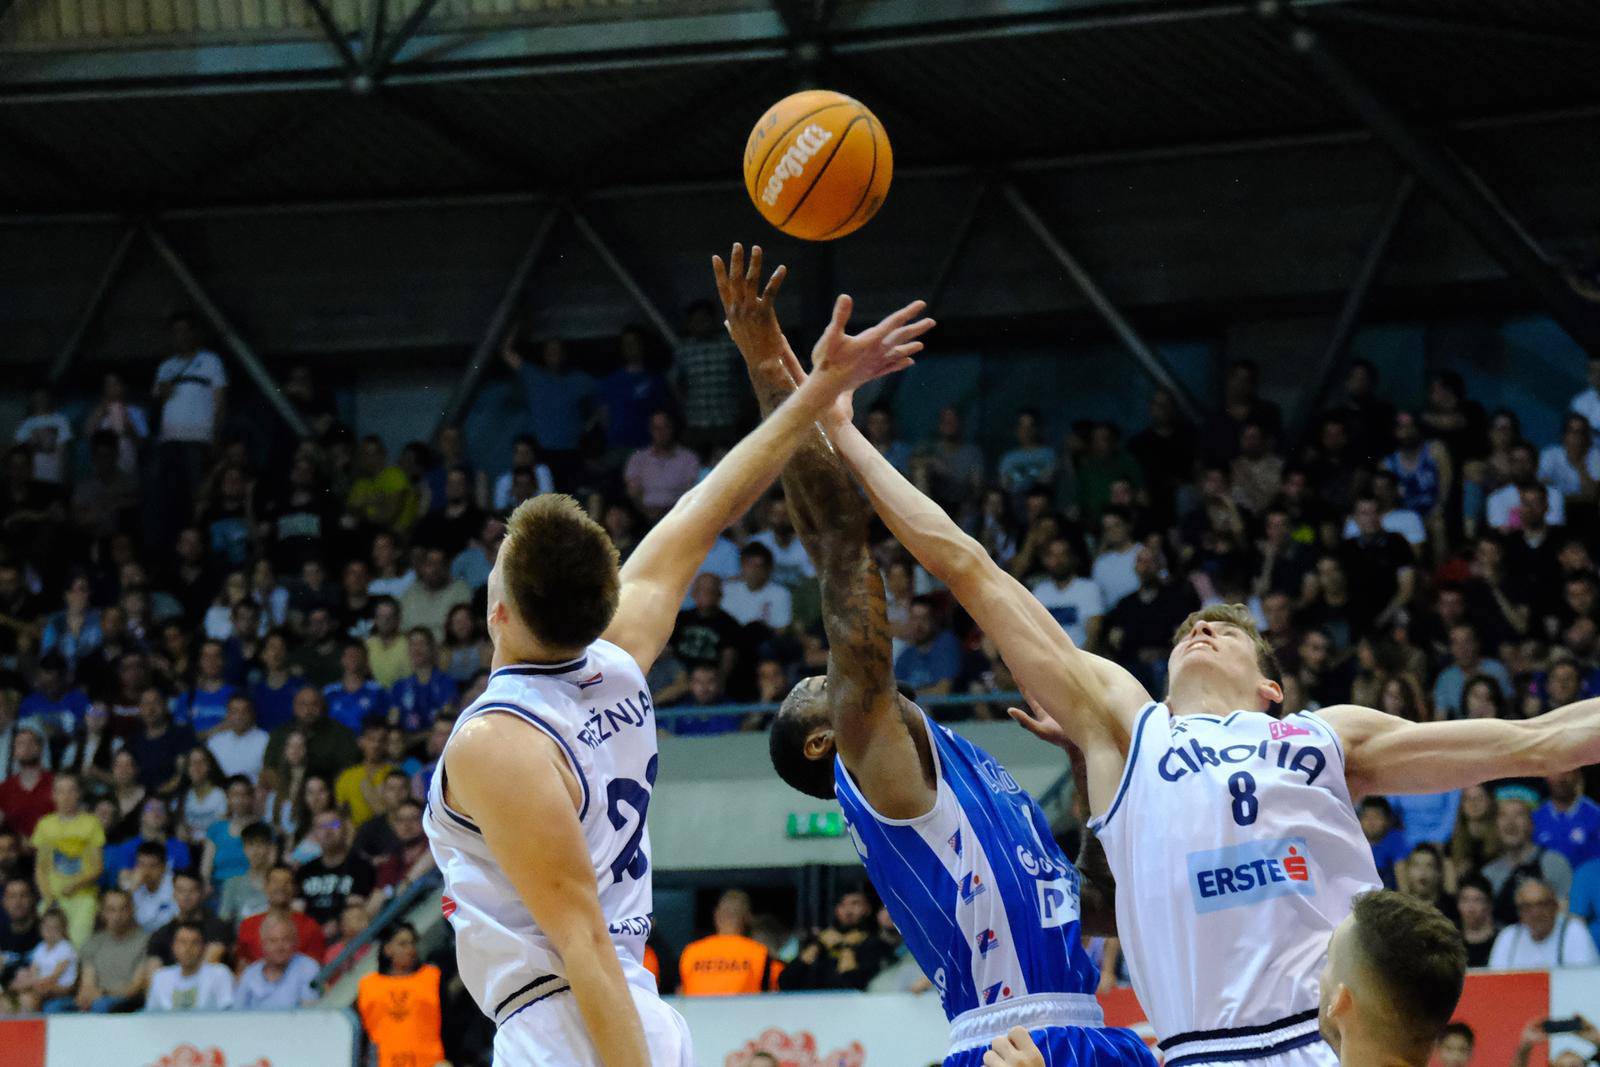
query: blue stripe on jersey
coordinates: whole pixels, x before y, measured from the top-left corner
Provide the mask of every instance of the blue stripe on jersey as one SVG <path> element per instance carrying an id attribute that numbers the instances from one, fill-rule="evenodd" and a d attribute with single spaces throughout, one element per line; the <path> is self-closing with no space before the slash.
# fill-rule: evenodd
<path id="1" fill-rule="evenodd" d="M 1109 821 L 1122 803 L 1131 782 L 1134 769 L 1140 750 L 1142 739 L 1147 720 L 1159 705 L 1152 703 L 1147 705 L 1137 720 L 1133 733 L 1131 746 L 1117 792 L 1112 803 L 1104 815 L 1089 821 L 1089 828 L 1096 832 Z"/>
<path id="2" fill-rule="evenodd" d="M 590 790 L 588 782 L 575 753 L 561 733 L 535 713 L 524 707 L 507 702 L 491 702 L 477 705 L 472 711 L 474 715 L 487 711 L 504 711 L 517 715 L 530 723 L 555 740 L 565 752 L 573 772 L 580 784 L 582 791 L 582 801 L 578 817 L 580 821 L 585 817 L 590 800 Z"/>
<path id="3" fill-rule="evenodd" d="M 472 833 L 482 835 L 481 829 L 470 820 L 451 809 L 444 797 L 448 789 L 448 777 L 442 762 L 439 767 L 440 783 L 441 809 L 453 820 Z M 431 810 L 431 802 L 425 801 L 425 807 Z"/>
<path id="4" fill-rule="evenodd" d="M 1032 993 L 1092 993 L 1098 982 L 1098 970 L 1082 948 L 1077 913 L 1078 873 L 1051 836 L 1045 815 L 1000 764 L 980 748 L 924 718 L 941 787 L 940 799 L 929 813 L 912 820 L 889 820 L 873 811 L 840 759 L 835 762 L 836 793 L 861 859 L 920 967 L 939 985 L 946 1014 L 951 1018 L 977 1007 Z"/>
<path id="5" fill-rule="evenodd" d="M 566 674 L 582 669 L 587 664 L 587 654 L 575 660 L 559 664 L 545 665 L 524 664 L 518 665 L 510 665 L 494 670 L 491 674 L 491 680 L 501 675 L 533 675 L 548 676 Z"/>

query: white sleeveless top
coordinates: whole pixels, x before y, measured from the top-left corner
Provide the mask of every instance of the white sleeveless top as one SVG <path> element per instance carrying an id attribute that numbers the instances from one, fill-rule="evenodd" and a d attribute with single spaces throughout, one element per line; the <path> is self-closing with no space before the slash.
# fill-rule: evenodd
<path id="1" fill-rule="evenodd" d="M 1318 1042 L 1318 979 L 1332 931 L 1351 911 L 1353 896 L 1382 886 L 1347 787 L 1343 751 L 1332 727 L 1307 711 L 1278 720 L 1260 712 L 1236 712 L 1225 718 L 1203 715 L 1172 716 L 1165 705 L 1152 703 L 1139 714 L 1117 796 L 1105 813 L 1089 822 L 1103 845 L 1114 877 L 1120 942 L 1134 987 L 1164 1050 L 1166 1067 L 1273 1055 Z"/>
<path id="2" fill-rule="evenodd" d="M 485 714 L 508 714 L 555 739 L 565 754 L 582 789 L 579 816 L 599 889 L 599 900 L 629 983 L 655 993 L 655 980 L 642 966 L 643 949 L 652 921 L 649 836 L 644 822 L 658 765 L 655 716 L 647 685 L 634 659 L 612 643 L 597 641 L 577 660 L 564 664 L 510 666 L 494 671 L 481 698 L 461 713 L 450 738 L 468 721 Z M 520 1009 L 568 989 L 563 962 L 491 855 L 476 824 L 444 803 L 449 741 L 430 785 L 424 825 L 445 883 L 443 909 L 455 931 L 461 978 L 485 1014 L 501 1025 Z"/>

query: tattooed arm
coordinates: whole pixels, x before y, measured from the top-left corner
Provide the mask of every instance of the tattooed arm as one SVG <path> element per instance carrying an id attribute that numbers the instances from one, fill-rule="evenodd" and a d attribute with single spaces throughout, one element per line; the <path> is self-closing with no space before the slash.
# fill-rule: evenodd
<path id="1" fill-rule="evenodd" d="M 830 646 L 826 684 L 837 750 L 873 808 L 889 818 L 912 818 L 928 811 L 935 797 L 931 766 L 925 765 L 901 713 L 892 665 L 892 646 L 883 581 L 867 547 L 871 510 L 821 430 L 813 425 L 781 476 L 785 494 L 798 534 L 819 575 L 824 626 Z M 747 267 L 739 244 L 734 246 L 726 268 L 718 258 L 713 264 L 729 330 L 744 357 L 764 418 L 798 387 L 786 367 L 793 355 L 777 321 L 773 299 L 785 276 L 785 267 L 777 268 L 764 290 L 760 290 L 761 251 L 753 247 Z"/>

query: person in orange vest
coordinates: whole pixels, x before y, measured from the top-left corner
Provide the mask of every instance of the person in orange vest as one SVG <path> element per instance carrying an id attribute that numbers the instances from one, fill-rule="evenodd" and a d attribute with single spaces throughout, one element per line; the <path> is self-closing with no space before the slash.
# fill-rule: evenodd
<path id="1" fill-rule="evenodd" d="M 776 990 L 782 963 L 772 958 L 764 945 L 748 936 L 752 913 L 750 895 L 740 890 L 729 890 L 722 895 L 713 914 L 714 934 L 691 943 L 684 948 L 679 960 L 680 994 L 688 996 L 734 995 Z"/>
<path id="2" fill-rule="evenodd" d="M 437 966 L 419 963 L 416 930 L 407 923 L 396 924 L 382 944 L 380 970 L 362 978 L 358 986 L 356 1006 L 369 1038 L 377 1048 L 377 1067 L 448 1067 L 441 1036 L 441 972 Z"/>

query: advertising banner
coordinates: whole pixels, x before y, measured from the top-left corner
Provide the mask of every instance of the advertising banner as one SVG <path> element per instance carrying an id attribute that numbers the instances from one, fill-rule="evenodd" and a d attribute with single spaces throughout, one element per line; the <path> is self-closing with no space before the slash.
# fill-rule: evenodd
<path id="1" fill-rule="evenodd" d="M 346 1012 L 309 1010 L 294 1012 L 157 1013 L 116 1015 L 59 1015 L 46 1019 L 0 1020 L 0 1062 L 6 1067 L 282 1067 L 352 1067 L 357 1035 L 355 1020 Z"/>

